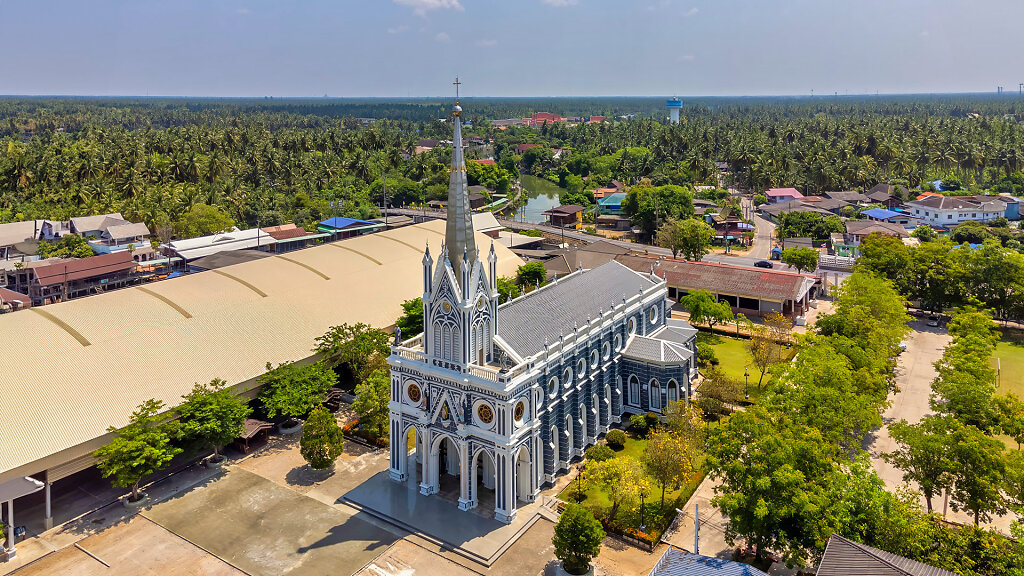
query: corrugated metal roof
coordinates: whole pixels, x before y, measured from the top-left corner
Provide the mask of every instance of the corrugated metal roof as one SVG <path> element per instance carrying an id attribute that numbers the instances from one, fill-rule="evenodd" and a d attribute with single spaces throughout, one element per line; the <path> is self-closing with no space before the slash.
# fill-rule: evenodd
<path id="1" fill-rule="evenodd" d="M 422 251 L 408 246 L 439 245 L 444 233 L 444 221 L 439 220 L 288 253 L 289 261 L 273 257 L 231 266 L 230 275 L 254 286 L 268 296 L 262 297 L 236 280 L 213 272 L 203 272 L 145 285 L 146 289 L 167 299 L 163 300 L 134 287 L 46 306 L 46 311 L 85 337 L 91 344 L 83 347 L 71 334 L 38 313 L 22 312 L 0 315 L 0 341 L 5 342 L 5 353 L 0 359 L 3 398 L 0 402 L 0 430 L 15 431 L 4 436 L 0 457 L 0 483 L 16 475 L 24 476 L 87 454 L 99 446 L 108 426 L 124 426 L 135 406 L 152 397 L 174 406 L 196 383 L 222 378 L 232 385 L 248 382 L 265 371 L 265 365 L 309 358 L 316 338 L 334 324 L 363 322 L 376 326 L 389 326 L 402 314 L 401 303 L 422 294 Z M 502 246 L 496 246 L 499 275 L 512 276 L 523 261 Z M 328 276 L 329 280 L 292 262 L 297 261 Z M 189 313 L 190 319 L 167 304 L 168 300 Z M 480 234 L 476 240 L 486 246 L 490 239 Z M 40 378 L 40 367 L 45 367 L 46 377 Z"/>
<path id="2" fill-rule="evenodd" d="M 49 265 L 32 268 L 37 280 L 43 286 L 97 276 L 114 272 L 131 270 L 135 265 L 132 254 L 127 251 L 121 251 L 81 259 L 63 260 Z"/>
<path id="3" fill-rule="evenodd" d="M 600 317 L 601 310 L 608 311 L 612 305 L 620 304 L 623 298 L 629 298 L 656 284 L 648 276 L 636 273 L 615 261 L 611 261 L 593 269 L 567 277 L 501 307 L 499 311 L 499 334 L 523 359 L 543 350 L 545 340 L 550 343 L 558 342 L 560 334 L 567 334 L 575 324 L 583 327 L 589 319 Z"/>
<path id="4" fill-rule="evenodd" d="M 956 576 L 952 572 L 915 561 L 869 546 L 849 540 L 834 533 L 830 538 L 817 572 L 817 576 Z"/>
<path id="5" fill-rule="evenodd" d="M 749 565 L 727 560 L 690 553 L 670 546 L 663 555 L 655 567 L 650 573 L 650 576 L 768 576 L 766 573 Z"/>

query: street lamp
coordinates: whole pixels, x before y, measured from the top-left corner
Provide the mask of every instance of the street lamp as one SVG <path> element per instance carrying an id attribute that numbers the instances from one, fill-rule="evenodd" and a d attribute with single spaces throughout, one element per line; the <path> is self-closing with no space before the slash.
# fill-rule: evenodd
<path id="1" fill-rule="evenodd" d="M 745 370 L 744 376 L 745 378 L 745 399 L 749 400 L 749 372 Z"/>
<path id="2" fill-rule="evenodd" d="M 641 488 L 640 497 L 641 501 L 640 512 L 640 525 L 639 527 L 641 532 L 645 532 L 646 525 L 645 527 L 643 512 L 644 514 L 644 493 Z"/>
<path id="3" fill-rule="evenodd" d="M 580 505 L 582 498 L 582 484 L 583 476 L 586 464 L 582 463 L 577 478 L 577 482 L 576 503 Z"/>

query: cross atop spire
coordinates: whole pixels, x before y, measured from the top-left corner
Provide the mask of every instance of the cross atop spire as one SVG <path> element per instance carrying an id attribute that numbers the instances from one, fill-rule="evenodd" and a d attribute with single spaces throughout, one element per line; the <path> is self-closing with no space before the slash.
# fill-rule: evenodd
<path id="1" fill-rule="evenodd" d="M 461 108 L 457 103 L 453 110 L 454 117 L 453 128 L 453 145 L 447 210 L 446 243 L 449 253 L 449 260 L 457 278 L 461 282 L 461 269 L 465 266 L 471 269 L 478 259 L 478 252 L 475 242 L 471 208 L 468 196 L 468 182 L 461 135 Z M 461 83 L 457 78 L 454 84 L 457 90 Z"/>
<path id="2" fill-rule="evenodd" d="M 457 76 L 455 82 L 453 82 L 453 84 L 456 88 L 456 105 L 459 105 L 459 87 L 461 84 L 458 77 Z"/>

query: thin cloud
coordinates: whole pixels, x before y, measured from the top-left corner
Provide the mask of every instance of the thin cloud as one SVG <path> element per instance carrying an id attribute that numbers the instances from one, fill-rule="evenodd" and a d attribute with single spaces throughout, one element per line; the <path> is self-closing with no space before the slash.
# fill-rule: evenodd
<path id="1" fill-rule="evenodd" d="M 497 40 L 493 39 L 486 39 L 484 40 L 480 40 L 476 42 L 476 45 L 482 47 L 492 47 L 497 45 Z"/>
<path id="2" fill-rule="evenodd" d="M 407 25 L 401 25 L 396 27 L 389 27 L 386 31 L 390 34 L 400 34 L 404 32 L 409 30 L 410 27 Z"/>
<path id="3" fill-rule="evenodd" d="M 541 0 L 546 4 L 556 7 L 564 7 L 576 5 L 578 2 L 578 0 Z"/>
<path id="4" fill-rule="evenodd" d="M 422 17 L 426 16 L 427 12 L 442 9 L 450 9 L 463 11 L 464 9 L 459 0 L 394 0 L 395 3 L 401 5 L 409 7 L 413 9 L 414 13 Z"/>
<path id="5" fill-rule="evenodd" d="M 692 54 L 684 54 L 678 57 L 678 61 L 683 62 L 687 62 L 695 60 L 695 56 Z"/>
<path id="6" fill-rule="evenodd" d="M 247 15 L 251 13 L 250 9 L 246 8 L 239 8 L 235 10 L 236 13 L 240 15 Z"/>
<path id="7" fill-rule="evenodd" d="M 435 36 L 435 40 L 439 42 L 449 42 L 450 38 L 448 34 L 444 32 L 440 32 Z"/>
<path id="8" fill-rule="evenodd" d="M 690 17 L 696 15 L 699 11 L 698 7 L 693 7 L 688 10 L 682 13 L 682 17 Z"/>

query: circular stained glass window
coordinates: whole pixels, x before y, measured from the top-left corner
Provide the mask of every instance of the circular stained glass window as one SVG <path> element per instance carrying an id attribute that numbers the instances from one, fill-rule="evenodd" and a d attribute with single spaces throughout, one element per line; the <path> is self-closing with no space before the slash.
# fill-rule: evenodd
<path id="1" fill-rule="evenodd" d="M 482 423 L 486 424 L 490 424 L 493 420 L 494 416 L 492 408 L 487 404 L 482 404 L 478 406 L 477 413 L 479 419 Z"/>
<path id="2" fill-rule="evenodd" d="M 445 312 L 450 312 L 452 307 L 451 308 L 451 304 L 449 302 L 445 301 L 443 304 L 443 308 Z"/>
<path id="3" fill-rule="evenodd" d="M 514 409 L 514 419 L 516 422 L 520 422 L 523 420 L 525 413 L 525 404 L 523 401 L 519 401 L 516 405 Z"/>
<path id="4" fill-rule="evenodd" d="M 484 307 L 484 303 L 483 299 L 481 299 L 477 301 L 477 306 L 476 306 L 478 310 L 482 310 Z"/>
<path id="5" fill-rule="evenodd" d="M 415 404 L 420 402 L 421 398 L 422 398 L 421 391 L 417 384 L 411 383 L 407 389 L 407 396 L 410 401 Z"/>

